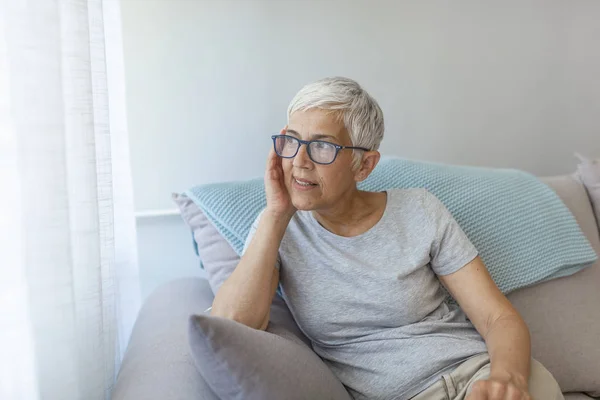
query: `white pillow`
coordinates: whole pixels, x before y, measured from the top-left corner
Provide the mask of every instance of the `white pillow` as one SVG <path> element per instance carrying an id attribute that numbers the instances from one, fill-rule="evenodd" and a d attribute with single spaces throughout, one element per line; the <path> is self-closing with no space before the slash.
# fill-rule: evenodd
<path id="1" fill-rule="evenodd" d="M 229 244 L 219 233 L 206 216 L 192 200 L 184 194 L 173 193 L 172 198 L 180 210 L 182 218 L 192 231 L 193 236 L 197 251 L 200 257 L 202 265 L 206 272 L 209 283 L 215 295 L 222 284 L 231 274 L 239 262 L 240 258 Z"/>
<path id="2" fill-rule="evenodd" d="M 592 160 L 578 154 L 575 155 L 581 160 L 576 175 L 579 180 L 584 184 L 593 207 L 598 226 L 600 227 L 600 159 Z"/>

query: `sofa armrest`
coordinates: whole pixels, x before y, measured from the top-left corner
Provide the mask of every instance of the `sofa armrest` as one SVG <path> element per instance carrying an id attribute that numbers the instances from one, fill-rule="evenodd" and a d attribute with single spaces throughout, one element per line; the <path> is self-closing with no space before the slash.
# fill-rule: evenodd
<path id="1" fill-rule="evenodd" d="M 201 313 L 212 305 L 213 295 L 208 282 L 201 278 L 184 278 L 167 283 L 156 289 L 145 302 L 136 321 L 129 344 L 122 363 L 112 395 L 113 400 L 185 400 L 189 399 L 206 400 L 218 400 L 217 396 L 213 393 L 197 370 L 191 358 L 188 340 L 188 324 L 190 315 Z"/>

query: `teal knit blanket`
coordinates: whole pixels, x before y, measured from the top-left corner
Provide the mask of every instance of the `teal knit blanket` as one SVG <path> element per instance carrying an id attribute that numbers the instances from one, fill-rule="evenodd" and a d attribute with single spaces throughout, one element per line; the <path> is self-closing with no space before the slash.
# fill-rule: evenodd
<path id="1" fill-rule="evenodd" d="M 572 215 L 553 190 L 532 175 L 521 171 L 444 165 L 396 158 L 383 158 L 370 177 L 359 185 L 361 190 L 378 191 L 391 188 L 425 188 L 438 197 L 447 207 L 476 247 L 499 288 L 506 293 L 547 280 L 572 274 L 592 264 L 598 258 Z M 246 237 L 253 221 L 266 204 L 262 178 L 241 182 L 230 182 L 195 186 L 184 193 L 194 201 L 231 245 L 237 253 L 241 254 Z"/>

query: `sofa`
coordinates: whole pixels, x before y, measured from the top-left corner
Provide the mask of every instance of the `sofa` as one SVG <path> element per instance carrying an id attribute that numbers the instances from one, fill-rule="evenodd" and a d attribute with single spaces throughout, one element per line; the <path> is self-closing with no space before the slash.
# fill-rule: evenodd
<path id="1" fill-rule="evenodd" d="M 198 371 L 193 360 L 188 339 L 188 324 L 191 315 L 203 313 L 211 304 L 214 296 L 208 281 L 202 278 L 190 277 L 169 282 L 155 290 L 145 302 L 138 317 L 112 393 L 112 400 L 138 399 L 151 400 L 201 399 L 206 400 L 218 399 Z M 573 275 L 552 280 L 510 293 L 508 298 L 523 316 L 532 334 L 532 354 L 552 372 L 568 400 L 600 398 L 600 260 L 591 266 Z M 575 176 L 566 175 L 541 179 L 551 187 L 570 210 L 595 251 L 600 254 L 599 229 L 586 188 Z M 280 299 L 276 299 L 279 307 L 271 318 L 289 318 Z"/>

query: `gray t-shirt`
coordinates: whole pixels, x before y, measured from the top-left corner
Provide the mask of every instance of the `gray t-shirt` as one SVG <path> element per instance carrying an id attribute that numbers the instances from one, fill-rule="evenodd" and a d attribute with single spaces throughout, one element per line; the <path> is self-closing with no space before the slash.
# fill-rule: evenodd
<path id="1" fill-rule="evenodd" d="M 436 275 L 452 274 L 477 257 L 477 251 L 447 209 L 434 195 L 423 189 L 388 189 L 386 209 L 380 221 L 368 231 L 355 237 L 344 237 L 333 234 L 321 226 L 310 212 L 298 211 L 291 220 L 280 245 L 278 265 L 283 296 L 299 327 L 312 342 L 313 348 L 347 388 L 354 399 L 407 399 L 419 393 L 468 358 L 486 351 L 485 343 L 460 308 L 451 302 Z M 260 214 L 248 235 L 247 246 L 256 229 Z"/>

